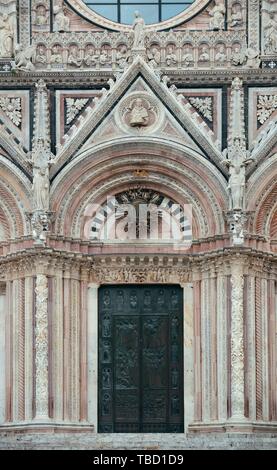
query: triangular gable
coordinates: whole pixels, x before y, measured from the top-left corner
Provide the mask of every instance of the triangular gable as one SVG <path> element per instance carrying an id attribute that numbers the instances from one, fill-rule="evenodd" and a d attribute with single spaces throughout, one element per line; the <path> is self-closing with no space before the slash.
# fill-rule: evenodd
<path id="1" fill-rule="evenodd" d="M 100 125 L 119 101 L 129 93 L 130 88 L 137 78 L 141 77 L 152 91 L 159 102 L 163 105 L 179 124 L 197 144 L 203 153 L 226 173 L 226 169 L 221 162 L 222 158 L 218 143 L 215 139 L 214 134 L 204 122 L 200 122 L 194 110 L 188 109 L 183 101 L 183 97 L 177 95 L 175 86 L 168 87 L 167 82 L 167 77 L 160 78 L 151 67 L 150 68 L 139 56 L 115 83 L 110 79 L 108 83 L 110 87 L 109 91 L 104 92 L 102 97 L 96 104 L 91 112 L 87 114 L 81 125 L 77 127 L 60 151 L 57 156 L 56 161 L 51 170 L 52 176 L 70 159 L 74 157 L 83 145 L 90 137 Z"/>
<path id="2" fill-rule="evenodd" d="M 121 110 L 126 106 L 126 98 L 132 103 L 133 97 L 145 95 L 152 98 L 154 104 L 156 100 L 157 106 L 159 106 L 159 102 L 154 93 L 143 79 L 141 76 L 129 87 L 128 94 L 123 96 L 119 102 L 115 106 L 111 112 L 93 133 L 81 148 L 79 153 L 89 148 L 93 145 L 114 139 L 129 136 L 133 137 L 135 136 L 139 138 L 145 136 L 158 137 L 174 141 L 189 147 L 204 155 L 200 148 L 197 144 L 175 119 L 169 111 L 162 105 L 160 105 L 160 121 L 156 127 L 148 132 L 146 128 L 137 129 L 133 127 L 124 125 L 124 122 L 121 122 Z"/>

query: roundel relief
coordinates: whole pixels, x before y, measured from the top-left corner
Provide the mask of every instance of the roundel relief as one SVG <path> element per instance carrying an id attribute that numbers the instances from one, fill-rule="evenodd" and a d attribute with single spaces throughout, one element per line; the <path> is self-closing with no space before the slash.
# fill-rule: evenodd
<path id="1" fill-rule="evenodd" d="M 157 99 L 145 92 L 133 92 L 123 99 L 118 108 L 117 107 L 116 118 L 117 124 L 125 131 L 129 133 L 144 134 L 152 133 L 158 129 L 162 122 L 164 113 Z"/>

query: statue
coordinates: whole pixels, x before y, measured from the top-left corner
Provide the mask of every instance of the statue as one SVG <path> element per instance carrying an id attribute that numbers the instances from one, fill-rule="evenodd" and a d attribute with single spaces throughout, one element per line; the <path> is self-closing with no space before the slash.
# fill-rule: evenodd
<path id="1" fill-rule="evenodd" d="M 35 46 L 31 45 L 23 49 L 23 45 L 19 44 L 15 46 L 15 60 L 14 64 L 16 69 L 20 69 L 26 71 L 30 71 L 34 70 L 34 66 L 32 63 L 35 53 Z"/>
<path id="2" fill-rule="evenodd" d="M 210 59 L 209 50 L 208 46 L 204 45 L 201 50 L 201 52 L 199 56 L 199 62 L 208 62 Z"/>
<path id="3" fill-rule="evenodd" d="M 266 53 L 273 53 L 277 52 L 277 22 L 275 19 L 275 15 L 272 11 L 269 15 L 269 19 L 267 23 L 264 27 L 264 46 Z"/>
<path id="4" fill-rule="evenodd" d="M 144 49 L 145 46 L 144 41 L 145 40 L 144 35 L 145 22 L 138 11 L 135 11 L 134 15 L 135 15 L 134 21 L 133 24 L 133 35 L 134 37 L 132 49 Z"/>
<path id="5" fill-rule="evenodd" d="M 230 223 L 230 230 L 233 236 L 233 244 L 238 246 L 239 245 L 243 245 L 244 241 L 244 235 L 245 231 L 244 228 L 244 224 L 246 220 L 245 214 L 241 212 L 234 212 L 230 217 L 229 221 Z"/>
<path id="6" fill-rule="evenodd" d="M 223 63 L 226 62 L 227 58 L 226 54 L 225 47 L 224 45 L 220 45 L 216 54 L 215 55 L 215 62 L 219 63 Z"/>
<path id="7" fill-rule="evenodd" d="M 95 54 L 95 50 L 93 46 L 87 46 L 86 51 L 85 49 L 84 63 L 89 67 L 95 67 L 99 58 L 99 54 Z"/>
<path id="8" fill-rule="evenodd" d="M 232 5 L 231 14 L 231 21 L 230 26 L 233 28 L 239 26 L 241 26 L 243 23 L 243 18 L 241 5 L 239 3 L 235 3 Z"/>
<path id="9" fill-rule="evenodd" d="M 35 24 L 38 26 L 42 26 L 46 24 L 47 22 L 47 11 L 44 5 L 38 5 L 36 9 L 35 20 Z"/>
<path id="10" fill-rule="evenodd" d="M 215 0 L 215 6 L 209 11 L 209 15 L 212 17 L 210 21 L 210 29 L 215 30 L 224 30 L 225 24 L 225 17 L 226 9 L 224 4 L 222 0 Z"/>
<path id="11" fill-rule="evenodd" d="M 142 99 L 138 98 L 134 100 L 133 100 L 130 106 L 131 111 L 130 116 L 130 120 L 129 122 L 130 126 L 134 127 L 138 126 L 139 127 L 143 126 L 147 126 L 149 122 L 149 115 L 147 109 L 144 107 Z"/>
<path id="12" fill-rule="evenodd" d="M 56 45 L 54 45 L 52 50 L 50 59 L 50 63 L 53 64 L 58 63 L 56 64 L 61 64 L 63 60 L 62 58 L 62 54 L 60 46 Z"/>
<path id="13" fill-rule="evenodd" d="M 159 66 L 161 61 L 161 55 L 160 51 L 157 46 L 154 46 L 148 51 L 147 56 L 149 63 L 150 66 L 154 67 L 154 68 Z"/>
<path id="14" fill-rule="evenodd" d="M 35 60 L 36 63 L 41 64 L 47 64 L 46 49 L 44 45 L 39 45 L 37 48 Z"/>
<path id="15" fill-rule="evenodd" d="M 193 64 L 194 60 L 192 52 L 189 46 L 184 49 L 184 54 L 182 59 L 185 67 L 188 67 Z"/>
<path id="16" fill-rule="evenodd" d="M 249 66 L 251 68 L 259 67 L 260 63 L 260 54 L 259 49 L 258 51 L 252 43 L 251 43 L 247 49 L 246 52 L 247 62 L 247 66 Z"/>
<path id="17" fill-rule="evenodd" d="M 74 45 L 70 48 L 67 63 L 68 61 L 68 65 L 77 66 L 75 67 L 80 67 L 82 63 L 82 59 L 81 59 L 79 54 L 78 53 L 78 47 Z"/>
<path id="18" fill-rule="evenodd" d="M 234 48 L 234 49 L 231 55 L 231 61 L 233 65 L 237 66 L 242 65 L 245 63 L 246 59 L 246 54 L 239 44 L 237 44 Z"/>
<path id="19" fill-rule="evenodd" d="M 177 58 L 175 53 L 174 52 L 173 46 L 170 45 L 168 48 L 167 54 L 165 58 L 166 65 L 169 66 L 167 67 L 173 66 L 177 64 Z"/>
<path id="20" fill-rule="evenodd" d="M 225 158 L 228 154 L 228 158 L 222 162 L 229 168 L 229 180 L 228 187 L 230 195 L 230 201 L 229 210 L 244 210 L 245 179 L 245 167 L 254 160 L 251 158 L 249 158 L 250 152 L 246 150 L 242 142 L 240 137 L 235 137 L 232 143 L 229 148 L 223 151 L 223 155 Z"/>
<path id="21" fill-rule="evenodd" d="M 69 31 L 70 23 L 70 19 L 66 16 L 64 7 L 60 4 L 55 6 L 54 5 L 53 12 L 55 16 L 53 28 L 54 32 L 56 32 Z"/>
<path id="22" fill-rule="evenodd" d="M 32 185 L 33 193 L 33 210 L 40 211 L 49 211 L 49 171 L 48 164 L 43 167 L 35 164 L 33 170 L 33 187 Z"/>
<path id="23" fill-rule="evenodd" d="M 116 54 L 116 63 L 117 63 L 119 68 L 123 70 L 126 66 L 130 55 L 126 45 L 125 44 L 121 44 L 123 45 L 120 45 L 118 50 Z"/>
<path id="24" fill-rule="evenodd" d="M 6 14 L 0 14 L 0 57 L 2 58 L 6 58 L 12 57 L 13 53 L 14 32 L 10 17 Z"/>

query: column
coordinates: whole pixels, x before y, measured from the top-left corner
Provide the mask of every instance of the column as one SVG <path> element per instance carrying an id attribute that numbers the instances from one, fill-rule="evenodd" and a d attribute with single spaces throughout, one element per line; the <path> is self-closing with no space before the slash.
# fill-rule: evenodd
<path id="1" fill-rule="evenodd" d="M 97 432 L 98 422 L 98 291 L 99 285 L 95 284 L 88 284 L 88 317 L 87 326 L 88 356 L 88 422 L 94 425 L 95 432 Z"/>
<path id="2" fill-rule="evenodd" d="M 183 321 L 184 331 L 184 414 L 185 432 L 188 432 L 188 426 L 193 423 L 194 413 L 194 364 L 193 341 L 193 284 L 188 283 L 181 286 L 183 289 L 183 305 L 184 317 Z"/>
<path id="3" fill-rule="evenodd" d="M 217 376 L 218 398 L 218 418 L 219 422 L 224 422 L 227 418 L 227 279 L 223 272 L 219 271 L 217 279 L 216 297 L 217 319 Z"/>
<path id="4" fill-rule="evenodd" d="M 202 279 L 201 284 L 201 343 L 202 387 L 202 421 L 206 423 L 210 422 L 211 416 L 211 410 L 210 405 L 211 393 L 211 333 L 210 310 L 210 284 L 209 279 L 207 274 L 207 277 Z"/>
<path id="5" fill-rule="evenodd" d="M 246 298 L 247 302 L 246 309 L 246 329 L 247 355 L 247 366 L 246 383 L 248 395 L 249 407 L 249 418 L 252 422 L 256 420 L 256 343 L 255 320 L 255 276 L 251 275 L 247 275 Z"/>
<path id="6" fill-rule="evenodd" d="M 25 371 L 24 383 L 25 389 L 25 421 L 29 421 L 33 419 L 33 372 L 34 374 L 33 365 L 33 353 L 34 349 L 33 334 L 33 322 L 34 304 L 33 300 L 34 278 L 31 276 L 25 278 L 25 357 L 24 355 Z"/>
<path id="7" fill-rule="evenodd" d="M 62 269 L 57 268 L 55 277 L 53 279 L 53 300 L 52 323 L 52 341 L 53 349 L 52 353 L 53 375 L 53 416 L 55 421 L 63 421 L 63 399 L 64 357 L 63 351 L 64 345 L 64 329 L 63 294 L 63 274 Z"/>
<path id="8" fill-rule="evenodd" d="M 6 359 L 5 350 L 5 301 L 6 298 L 5 293 L 5 285 L 0 284 L 0 425 L 4 423 L 6 419 L 5 402 L 6 397 L 5 396 L 6 388 L 5 371 L 6 373 L 5 363 Z"/>
<path id="9" fill-rule="evenodd" d="M 35 379 L 35 402 L 36 410 L 35 419 L 38 420 L 49 421 L 49 408 L 48 387 L 49 383 L 48 376 L 48 280 L 46 275 L 42 274 L 37 274 L 35 291 L 36 295 L 35 329 L 35 366 L 36 370 Z"/>
<path id="10" fill-rule="evenodd" d="M 244 276 L 243 273 L 243 264 L 237 260 L 234 260 L 231 265 L 231 284 L 232 288 L 231 295 L 231 416 L 230 420 L 237 422 L 245 421 L 244 406 L 244 330 L 243 307 Z"/>

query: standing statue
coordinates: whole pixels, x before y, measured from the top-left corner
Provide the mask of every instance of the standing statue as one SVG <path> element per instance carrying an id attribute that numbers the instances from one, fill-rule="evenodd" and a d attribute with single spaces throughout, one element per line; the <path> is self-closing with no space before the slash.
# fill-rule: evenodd
<path id="1" fill-rule="evenodd" d="M 245 149 L 240 137 L 235 137 L 231 146 L 223 151 L 223 155 L 224 157 L 228 156 L 228 158 L 224 160 L 225 165 L 229 168 L 229 180 L 228 187 L 230 198 L 229 210 L 244 210 L 245 180 L 245 167 L 254 160 L 248 156 L 251 154 Z"/>
<path id="2" fill-rule="evenodd" d="M 223 1 L 221 0 L 215 0 L 215 6 L 209 11 L 209 15 L 212 17 L 210 21 L 210 29 L 215 30 L 224 30 L 225 24 L 225 17 L 226 9 Z"/>
<path id="3" fill-rule="evenodd" d="M 10 17 L 6 14 L 1 14 L 0 12 L 0 56 L 1 58 L 12 57 L 13 53 L 14 31 L 13 26 L 12 26 Z"/>
<path id="4" fill-rule="evenodd" d="M 49 211 L 49 170 L 48 165 L 44 167 L 39 165 L 35 165 L 33 169 L 33 210 L 40 211 Z"/>
<path id="5" fill-rule="evenodd" d="M 145 39 L 144 35 L 145 21 L 137 10 L 134 14 L 135 16 L 132 28 L 133 28 L 133 35 L 134 37 L 132 49 L 144 49 L 145 45 Z"/>

